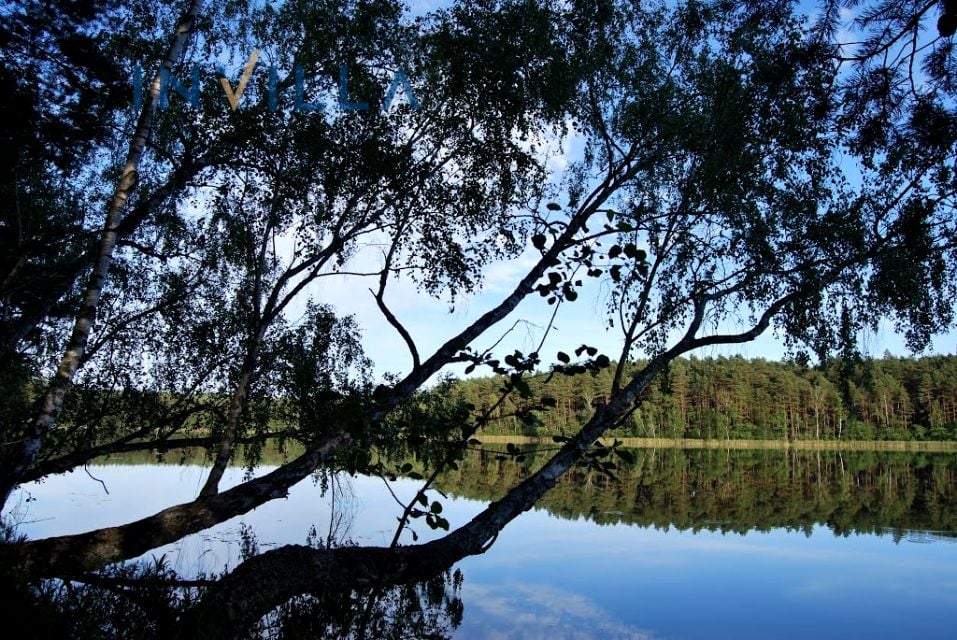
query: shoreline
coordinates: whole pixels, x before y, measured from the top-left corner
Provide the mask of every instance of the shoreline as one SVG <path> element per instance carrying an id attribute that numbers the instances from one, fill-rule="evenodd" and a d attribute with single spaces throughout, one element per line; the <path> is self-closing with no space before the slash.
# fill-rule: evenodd
<path id="1" fill-rule="evenodd" d="M 885 441 L 863 440 L 766 440 L 740 439 L 706 439 L 646 438 L 617 438 L 622 447 L 633 448 L 725 449 L 775 449 L 822 450 L 948 452 L 957 452 L 957 441 Z M 551 437 L 544 437 L 480 434 L 473 437 L 485 444 L 537 444 L 546 443 L 553 444 Z M 610 445 L 616 438 L 601 438 L 602 445 Z"/>

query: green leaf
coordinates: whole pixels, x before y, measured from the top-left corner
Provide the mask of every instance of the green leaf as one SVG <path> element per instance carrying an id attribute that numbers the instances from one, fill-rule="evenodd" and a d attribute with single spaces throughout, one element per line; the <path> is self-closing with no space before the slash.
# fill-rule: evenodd
<path id="1" fill-rule="evenodd" d="M 534 247 L 540 250 L 544 248 L 546 244 L 546 236 L 543 234 L 536 234 L 531 237 L 531 241 Z"/>
<path id="2" fill-rule="evenodd" d="M 567 353 L 560 351 L 557 354 L 557 359 L 562 362 L 566 364 L 570 363 L 570 357 Z"/>
<path id="3" fill-rule="evenodd" d="M 533 395 L 530 387 L 527 381 L 523 378 L 519 378 L 514 381 L 514 387 L 518 392 L 521 397 L 526 398 L 530 397 Z"/>
<path id="4" fill-rule="evenodd" d="M 439 514 L 443 512 L 443 507 L 441 503 L 437 501 L 433 501 L 430 508 L 431 512 L 435 514 Z"/>
<path id="5" fill-rule="evenodd" d="M 633 465 L 637 462 L 634 454 L 629 450 L 615 449 L 615 454 L 621 459 L 627 463 Z"/>
<path id="6" fill-rule="evenodd" d="M 562 209 L 562 208 L 559 204 L 552 202 L 550 202 L 546 204 L 546 208 L 553 211 L 558 211 Z"/>

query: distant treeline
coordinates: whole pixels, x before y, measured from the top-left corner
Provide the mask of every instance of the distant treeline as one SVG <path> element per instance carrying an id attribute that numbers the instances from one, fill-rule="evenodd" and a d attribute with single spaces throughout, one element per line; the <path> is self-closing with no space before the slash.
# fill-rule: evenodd
<path id="1" fill-rule="evenodd" d="M 623 437 L 863 440 L 957 440 L 957 356 L 932 356 L 919 358 L 884 358 L 851 362 L 835 360 L 822 367 L 806 367 L 795 363 L 733 357 L 678 359 L 650 385 L 639 408 L 620 427 L 608 435 Z M 529 379 L 532 398 L 511 397 L 492 412 L 494 420 L 482 431 L 488 434 L 551 436 L 574 430 L 606 397 L 611 386 L 614 366 L 592 375 L 555 376 L 546 384 L 544 374 Z M 490 377 L 462 380 L 454 388 L 457 395 L 481 409 L 495 406 L 503 378 Z M 540 409 L 542 396 L 554 399 L 554 407 Z M 527 409 L 541 420 L 528 421 Z M 636 362 L 629 369 L 639 368 L 644 363 Z"/>

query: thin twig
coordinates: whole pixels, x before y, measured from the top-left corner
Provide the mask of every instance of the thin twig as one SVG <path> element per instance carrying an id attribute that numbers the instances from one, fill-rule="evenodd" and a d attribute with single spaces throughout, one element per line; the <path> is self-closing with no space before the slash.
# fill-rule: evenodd
<path id="1" fill-rule="evenodd" d="M 104 481 L 93 476 L 88 467 L 88 464 L 84 464 L 84 470 L 89 477 L 93 480 L 101 484 L 106 494 L 109 495 L 110 493 Z"/>

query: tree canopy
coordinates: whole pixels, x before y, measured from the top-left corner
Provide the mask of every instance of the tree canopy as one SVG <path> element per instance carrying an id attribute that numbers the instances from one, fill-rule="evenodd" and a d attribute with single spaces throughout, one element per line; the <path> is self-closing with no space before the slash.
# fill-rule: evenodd
<path id="1" fill-rule="evenodd" d="M 461 458 L 472 437 L 508 397 L 534 398 L 528 376 L 543 371 L 546 383 L 611 371 L 603 396 L 550 458 L 468 523 L 449 523 L 433 507 L 420 515 L 449 534 L 430 543 L 406 544 L 405 525 L 421 509 L 406 504 L 392 547 L 282 547 L 250 557 L 173 617 L 182 635 L 233 637 L 294 596 L 434 580 L 464 556 L 482 553 L 509 522 L 536 503 L 577 462 L 596 462 L 591 445 L 641 407 L 654 380 L 677 358 L 705 347 L 746 342 L 773 328 L 800 354 L 853 356 L 859 332 L 889 318 L 916 351 L 953 325 L 955 221 L 953 2 L 821 2 L 811 9 L 793 2 L 538 0 L 459 1 L 418 16 L 396 1 L 181 2 L 20 0 L 3 6 L 0 82 L 4 89 L 0 277 L 3 500 L 21 483 L 74 469 L 110 452 L 163 449 L 185 441 L 208 450 L 211 472 L 196 500 L 117 527 L 3 545 L 3 563 L 26 579 L 95 580 L 96 572 L 281 497 L 322 465 L 389 476 L 375 452 L 413 453 L 427 464 L 426 487 Z M 528 353 L 477 346 L 479 337 L 506 333 L 524 300 L 543 298 L 556 314 L 597 289 L 600 313 L 621 339 L 617 353 L 600 353 L 584 339 L 557 345 L 548 325 L 539 348 Z M 485 269 L 504 260 L 518 265 L 510 290 L 469 323 L 450 319 L 439 348 L 425 352 L 389 304 L 397 279 L 415 282 L 420 294 L 453 302 L 482 289 Z M 368 279 L 368 292 L 410 359 L 408 369 L 384 380 L 374 377 L 358 319 L 322 300 L 317 283 L 357 275 Z M 220 491 L 220 479 L 238 444 L 276 438 L 299 441 L 305 452 L 267 474 Z M 461 402 L 429 381 L 462 365 L 502 376 L 497 397 L 483 406 Z M 565 167 L 550 163 L 544 145 L 583 143 Z M 533 398 L 544 421 L 555 402 Z"/>

